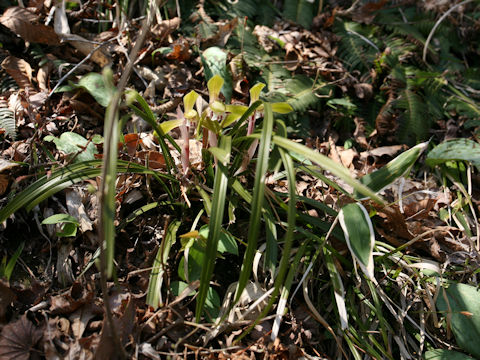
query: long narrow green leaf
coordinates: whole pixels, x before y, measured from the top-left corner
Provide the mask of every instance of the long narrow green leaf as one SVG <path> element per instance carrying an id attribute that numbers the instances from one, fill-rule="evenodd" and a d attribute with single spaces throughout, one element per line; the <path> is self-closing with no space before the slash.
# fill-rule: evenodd
<path id="1" fill-rule="evenodd" d="M 342 331 L 348 328 L 348 316 L 345 303 L 345 296 L 343 283 L 340 275 L 335 265 L 331 252 L 326 248 L 324 248 L 324 255 L 326 263 L 330 276 L 334 291 L 334 295 L 335 299 L 340 320 L 341 327 Z"/>
<path id="2" fill-rule="evenodd" d="M 296 183 L 295 172 L 292 159 L 290 155 L 282 149 L 280 149 L 280 153 L 287 175 L 289 199 L 287 217 L 287 230 L 285 236 L 284 246 L 282 252 L 282 256 L 278 268 L 278 272 L 273 285 L 274 289 L 272 293 L 269 301 L 256 320 L 240 337 L 241 338 L 247 334 L 257 324 L 266 316 L 276 301 L 281 289 L 284 285 L 284 280 L 288 270 L 290 260 L 296 221 Z"/>
<path id="3" fill-rule="evenodd" d="M 276 313 L 276 315 L 272 329 L 271 339 L 273 342 L 277 338 L 281 323 L 282 318 L 284 314 L 288 298 L 295 274 L 299 271 L 300 262 L 305 252 L 308 242 L 309 241 L 305 241 L 299 247 L 294 259 L 290 265 L 289 270 L 282 289 L 279 302 Z"/>
<path id="4" fill-rule="evenodd" d="M 199 322 L 204 308 L 208 293 L 209 285 L 214 268 L 217 252 L 218 242 L 221 234 L 221 230 L 226 202 L 226 194 L 228 183 L 228 172 L 227 165 L 229 161 L 231 149 L 231 136 L 221 136 L 218 151 L 213 152 L 223 155 L 218 159 L 214 183 L 214 189 L 212 203 L 211 215 L 209 227 L 209 231 L 200 281 L 200 286 L 198 292 L 196 307 L 196 321 Z"/>
<path id="5" fill-rule="evenodd" d="M 121 94 L 117 91 L 112 97 L 105 114 L 104 133 L 104 150 L 102 166 L 103 169 L 102 174 L 103 178 L 100 193 L 101 210 L 100 219 L 102 223 L 100 227 L 103 231 L 103 235 L 104 239 L 100 239 L 100 241 L 105 241 L 105 249 L 106 273 L 108 278 L 112 277 L 114 264 L 115 234 L 115 225 L 114 223 L 116 211 L 115 201 L 116 189 L 116 182 L 118 155 L 117 147 L 119 134 L 119 122 L 118 105 L 121 99 Z M 107 74 L 103 77 L 107 78 Z"/>
<path id="6" fill-rule="evenodd" d="M 23 250 L 25 244 L 26 243 L 22 242 L 17 249 L 10 259 L 5 267 L 3 276 L 4 275 L 8 282 L 10 279 L 18 259 L 20 256 Z"/>
<path id="7" fill-rule="evenodd" d="M 367 211 L 360 203 L 352 203 L 344 206 L 339 213 L 339 221 L 344 232 L 346 241 L 349 249 L 352 255 L 358 262 L 362 270 L 369 279 L 374 279 L 373 246 L 374 248 L 375 237 L 371 221 Z"/>
<path id="8" fill-rule="evenodd" d="M 256 168 L 250 217 L 247 244 L 235 295 L 233 303 L 238 301 L 250 277 L 255 252 L 257 248 L 257 242 L 259 234 L 262 211 L 264 199 L 265 185 L 265 180 L 268 167 L 268 163 L 274 122 L 272 109 L 270 104 L 266 103 L 264 105 L 265 113 L 262 131 L 258 149 L 258 156 Z"/>
<path id="9" fill-rule="evenodd" d="M 74 164 L 54 170 L 48 176 L 46 175 L 40 178 L 14 197 L 7 205 L 0 210 L 0 222 L 4 221 L 19 209 L 24 208 L 29 211 L 41 202 L 49 197 L 73 184 L 101 175 L 101 160 L 92 160 Z M 117 169 L 118 173 L 131 173 L 148 174 L 154 177 L 163 187 L 168 192 L 169 188 L 161 178 L 174 182 L 178 180 L 168 175 L 158 173 L 141 165 L 124 161 L 119 161 Z M 172 194 L 167 192 L 171 199 Z"/>
<path id="10" fill-rule="evenodd" d="M 166 262 L 167 262 L 172 245 L 175 243 L 177 231 L 181 224 L 179 220 L 173 222 L 169 225 L 158 250 L 154 262 L 150 275 L 149 284 L 147 294 L 146 303 L 156 309 L 163 305 L 161 294 L 161 288 L 163 281 L 163 275 L 165 271 Z"/>
<path id="11" fill-rule="evenodd" d="M 426 148 L 429 142 L 424 142 L 406 151 L 399 155 L 382 168 L 364 176 L 359 179 L 360 183 L 366 186 L 374 192 L 378 192 L 393 183 L 397 179 L 405 175 Z M 362 195 L 368 195 L 358 190 L 360 189 L 355 189 L 354 196 L 356 199 L 360 199 Z"/>
<path id="12" fill-rule="evenodd" d="M 380 204 L 385 204 L 384 200 L 374 192 L 354 178 L 351 175 L 346 168 L 323 155 L 314 151 L 306 146 L 278 136 L 274 136 L 273 141 L 276 145 L 285 149 L 303 156 L 326 170 L 330 171 L 334 175 L 343 180 L 361 194 L 369 197 L 373 200 Z"/>

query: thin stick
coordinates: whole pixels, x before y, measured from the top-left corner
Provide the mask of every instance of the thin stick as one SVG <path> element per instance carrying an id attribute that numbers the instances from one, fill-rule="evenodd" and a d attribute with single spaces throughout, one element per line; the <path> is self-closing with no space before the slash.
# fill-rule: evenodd
<path id="1" fill-rule="evenodd" d="M 118 350 L 118 355 L 121 359 L 125 359 L 126 357 L 121 341 L 117 333 L 108 299 L 108 290 L 106 269 L 107 269 L 105 249 L 104 250 L 105 233 L 104 220 L 105 196 L 107 184 L 107 177 L 109 165 L 108 163 L 110 147 L 106 146 L 103 158 L 104 160 L 101 177 L 99 210 L 100 218 L 98 229 L 100 248 L 100 279 L 103 296 L 107 322 L 115 346 Z M 137 39 L 133 48 L 130 54 L 129 60 L 117 87 L 117 90 L 111 100 L 111 111 L 107 112 L 105 124 L 114 124 L 118 116 L 118 110 L 123 91 L 125 88 L 134 66 L 134 61 L 142 45 L 149 30 L 153 17 L 151 14 L 143 22 L 140 35 Z M 105 137 L 110 139 L 116 128 L 115 126 L 109 126 L 105 129 L 109 132 Z M 156 5 L 160 6 L 156 0 Z"/>
<path id="2" fill-rule="evenodd" d="M 70 70 L 59 80 L 55 86 L 50 92 L 47 98 L 49 99 L 61 84 L 74 72 L 84 63 L 91 58 L 92 55 L 99 49 L 106 44 L 111 40 L 107 41 L 98 45 L 83 59 Z"/>
<path id="3" fill-rule="evenodd" d="M 452 7 L 439 18 L 430 32 L 424 46 L 422 59 L 426 64 L 426 57 L 429 44 L 436 30 L 442 21 L 451 13 L 457 8 L 468 3 L 472 2 L 474 0 L 465 0 L 457 4 Z"/>

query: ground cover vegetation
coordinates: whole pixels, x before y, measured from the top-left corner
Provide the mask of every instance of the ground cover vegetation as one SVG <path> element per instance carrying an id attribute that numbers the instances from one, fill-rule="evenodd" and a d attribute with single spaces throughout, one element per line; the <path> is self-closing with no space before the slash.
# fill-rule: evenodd
<path id="1" fill-rule="evenodd" d="M 478 293 L 480 124 L 479 2 L 474 0 L 322 1 L 186 0 L 168 1 L 0 1 L 0 152 L 0 359 L 216 358 L 309 359 L 465 359 L 480 358 L 480 297 Z"/>

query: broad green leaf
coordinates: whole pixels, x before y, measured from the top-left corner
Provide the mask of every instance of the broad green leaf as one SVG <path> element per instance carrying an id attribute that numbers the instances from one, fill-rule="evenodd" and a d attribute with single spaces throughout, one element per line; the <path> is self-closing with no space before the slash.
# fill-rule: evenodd
<path id="1" fill-rule="evenodd" d="M 314 2 L 307 0 L 290 0 L 285 2 L 283 10 L 283 15 L 288 19 L 301 25 L 307 29 L 309 29 L 312 23 L 314 17 L 317 11 L 316 7 Z"/>
<path id="2" fill-rule="evenodd" d="M 422 153 L 426 148 L 429 142 L 424 142 L 402 153 L 388 163 L 383 167 L 375 171 L 360 178 L 359 181 L 373 191 L 378 192 L 390 185 L 396 180 L 406 174 Z M 363 199 L 362 195 L 356 190 L 353 195 L 357 199 Z"/>
<path id="3" fill-rule="evenodd" d="M 423 359 L 428 360 L 471 360 L 475 359 L 465 354 L 452 350 L 440 349 L 436 349 L 434 350 L 430 350 L 424 353 Z"/>
<path id="4" fill-rule="evenodd" d="M 156 309 L 163 304 L 161 293 L 161 289 L 165 270 L 170 251 L 172 246 L 176 240 L 176 233 L 181 224 L 181 221 L 175 221 L 170 223 L 159 247 L 156 255 L 150 275 L 149 284 L 147 294 L 146 303 Z"/>
<path id="5" fill-rule="evenodd" d="M 181 281 L 173 281 L 170 285 L 170 289 L 172 293 L 175 297 L 179 296 L 188 286 L 189 285 L 185 282 Z M 191 296 L 195 295 L 195 291 L 192 291 L 189 296 Z"/>
<path id="6" fill-rule="evenodd" d="M 112 97 L 114 92 L 114 87 L 113 89 L 106 84 L 102 75 L 98 73 L 89 73 L 81 78 L 77 85 L 74 86 L 83 88 L 88 91 L 97 102 L 103 107 L 107 107 Z"/>
<path id="7" fill-rule="evenodd" d="M 94 144 L 86 139 L 82 136 L 76 133 L 72 132 L 65 132 L 61 134 L 59 138 L 49 135 L 44 138 L 45 141 L 52 141 L 56 144 L 57 149 L 68 155 L 70 154 L 75 155 L 74 162 L 79 162 L 91 160 L 95 159 L 94 154 L 98 154 L 98 152 Z"/>
<path id="8" fill-rule="evenodd" d="M 206 80 L 208 81 L 216 75 L 218 75 L 224 80 L 223 87 L 221 87 L 221 91 L 223 94 L 227 103 L 229 103 L 232 96 L 233 86 L 232 78 L 230 73 L 227 67 L 227 56 L 225 52 L 218 47 L 210 47 L 204 51 L 201 55 L 202 63 L 204 67 L 204 71 Z"/>
<path id="9" fill-rule="evenodd" d="M 43 220 L 41 224 L 47 225 L 48 224 L 70 223 L 74 224 L 79 225 L 79 224 L 78 220 L 74 217 L 68 214 L 55 214 Z"/>
<path id="10" fill-rule="evenodd" d="M 221 303 L 220 298 L 217 292 L 211 287 L 209 287 L 206 298 L 204 310 L 207 315 L 209 321 L 211 322 L 215 322 L 215 319 L 218 317 L 221 306 Z"/>
<path id="11" fill-rule="evenodd" d="M 56 234 L 59 238 L 64 237 L 72 237 L 76 236 L 78 226 L 76 224 L 72 223 L 65 223 L 63 226 L 61 231 Z"/>
<path id="12" fill-rule="evenodd" d="M 333 108 L 336 109 L 336 105 L 344 106 L 344 107 L 353 109 L 356 108 L 356 105 L 346 98 L 341 98 L 337 99 L 331 99 L 327 101 L 327 105 L 328 105 Z"/>
<path id="13" fill-rule="evenodd" d="M 232 234 L 225 230 L 222 230 L 219 237 L 218 247 L 217 248 L 218 252 L 223 253 L 227 252 L 238 256 L 238 246 L 236 241 Z M 203 225 L 198 232 L 198 235 L 203 237 L 204 239 L 208 239 L 209 233 L 209 225 Z"/>
<path id="14" fill-rule="evenodd" d="M 469 162 L 478 167 L 480 167 L 480 144 L 474 141 L 467 139 L 453 139 L 441 143 L 428 153 L 426 160 L 426 163 L 432 167 L 452 160 Z"/>
<path id="15" fill-rule="evenodd" d="M 178 127 L 183 124 L 184 120 L 182 119 L 173 119 L 175 120 L 171 120 L 165 121 L 159 124 L 160 127 L 165 134 Z"/>
<path id="16" fill-rule="evenodd" d="M 458 345 L 463 349 L 477 358 L 480 358 L 480 290 L 476 287 L 470 285 L 458 283 L 452 283 L 446 288 L 441 288 L 436 303 L 438 311 L 447 317 L 447 323 L 451 328 Z"/>
<path id="17" fill-rule="evenodd" d="M 191 282 L 197 280 L 201 279 L 202 267 L 206 260 L 205 251 L 205 241 L 201 240 L 194 240 L 190 243 L 187 244 L 188 250 L 188 259 L 186 270 L 185 268 L 185 256 L 182 257 L 179 263 L 178 272 L 180 278 L 185 281 Z M 185 275 L 185 269 L 187 273 Z"/>
<path id="18" fill-rule="evenodd" d="M 230 152 L 225 149 L 224 149 L 217 147 L 213 147 L 208 149 L 209 152 L 216 157 L 217 157 L 218 161 L 225 163 L 229 160 L 230 156 Z"/>
<path id="19" fill-rule="evenodd" d="M 343 230 L 348 247 L 352 255 L 358 262 L 362 270 L 369 279 L 374 279 L 373 246 L 374 248 L 375 237 L 372 223 L 368 214 L 364 206 L 359 203 L 352 203 L 344 206 L 339 213 L 339 221 Z"/>
<path id="20" fill-rule="evenodd" d="M 202 270 L 196 305 L 196 321 L 198 322 L 203 312 L 208 293 L 210 280 L 214 269 L 218 246 L 219 239 L 221 234 L 223 219 L 226 201 L 226 196 L 228 181 L 228 174 L 227 165 L 229 160 L 231 149 L 231 136 L 220 136 L 219 150 L 224 153 L 218 159 L 215 176 L 211 215 L 209 226 L 209 231 L 205 253 L 205 257 L 202 266 Z"/>
<path id="21" fill-rule="evenodd" d="M 276 113 L 282 114 L 286 114 L 292 112 L 293 110 L 292 106 L 289 104 L 285 102 L 279 102 L 277 103 L 272 103 L 272 111 Z"/>

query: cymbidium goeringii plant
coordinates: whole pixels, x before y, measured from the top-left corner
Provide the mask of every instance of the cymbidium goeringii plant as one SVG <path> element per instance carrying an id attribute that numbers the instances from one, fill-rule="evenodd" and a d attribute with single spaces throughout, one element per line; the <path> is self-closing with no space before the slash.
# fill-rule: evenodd
<path id="1" fill-rule="evenodd" d="M 195 128 L 196 132 L 195 136 L 198 138 L 203 135 L 204 139 L 203 144 L 208 145 L 213 147 L 217 145 L 218 137 L 222 132 L 226 128 L 241 118 L 254 103 L 260 99 L 260 94 L 265 86 L 262 82 L 253 86 L 250 90 L 250 104 L 247 106 L 240 104 L 225 104 L 220 97 L 220 92 L 225 80 L 220 75 L 216 75 L 208 81 L 207 86 L 209 94 L 209 100 L 208 105 L 202 108 L 202 103 L 199 99 L 199 94 L 192 90 L 183 97 L 183 112 L 179 105 L 177 109 L 177 119 L 162 123 L 162 130 L 167 132 L 179 126 L 183 142 L 181 158 L 184 176 L 188 173 L 190 162 L 190 150 L 189 146 L 190 138 L 190 129 Z M 247 135 L 251 135 L 254 131 L 256 119 L 263 117 L 263 103 L 252 112 L 248 118 Z M 294 109 L 286 102 L 272 103 L 272 110 L 277 113 L 284 114 L 288 113 Z M 249 149 L 246 159 L 246 163 L 251 160 L 259 143 L 256 139 Z"/>

